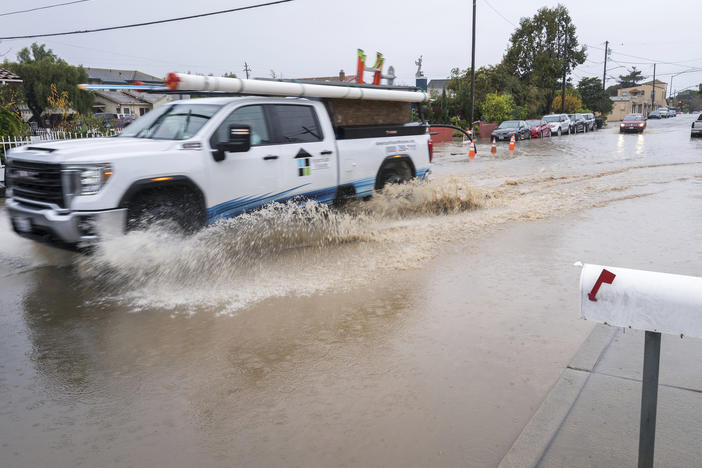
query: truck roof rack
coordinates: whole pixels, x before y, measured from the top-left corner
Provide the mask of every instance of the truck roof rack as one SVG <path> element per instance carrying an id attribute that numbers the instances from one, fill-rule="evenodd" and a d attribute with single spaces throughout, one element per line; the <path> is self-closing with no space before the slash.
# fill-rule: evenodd
<path id="1" fill-rule="evenodd" d="M 357 100 L 389 101 L 414 103 L 429 102 L 429 93 L 397 87 L 369 85 L 340 84 L 328 82 L 318 82 L 311 80 L 290 81 L 278 80 L 260 80 L 207 76 L 174 73 L 170 73 L 166 80 L 166 84 L 171 91 L 190 92 L 217 92 L 252 95 L 291 97 L 302 97 Z"/>

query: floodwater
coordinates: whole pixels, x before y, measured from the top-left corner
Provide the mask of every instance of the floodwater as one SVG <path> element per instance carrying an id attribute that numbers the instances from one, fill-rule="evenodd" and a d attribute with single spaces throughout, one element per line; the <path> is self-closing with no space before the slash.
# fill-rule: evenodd
<path id="1" fill-rule="evenodd" d="M 512 154 L 503 143 L 495 156 L 483 141 L 474 160 L 467 159 L 467 147 L 454 143 L 437 147 L 431 182 L 396 187 L 372 200 L 335 209 L 314 205 L 273 207 L 218 224 L 193 237 L 180 239 L 155 230 L 107 242 L 90 258 L 41 247 L 13 235 L 4 208 L 0 216 L 0 465 L 9 467 L 192 466 L 347 466 L 496 466 L 593 326 L 578 319 L 578 261 L 702 276 L 702 139 L 689 139 L 690 115 L 667 120 L 651 121 L 644 135 L 618 135 L 616 124 L 594 133 L 522 142 Z"/>

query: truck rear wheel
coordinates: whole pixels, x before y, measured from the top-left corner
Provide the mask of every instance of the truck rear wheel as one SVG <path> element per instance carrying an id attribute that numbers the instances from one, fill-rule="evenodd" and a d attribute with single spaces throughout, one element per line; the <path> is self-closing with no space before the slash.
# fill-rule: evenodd
<path id="1" fill-rule="evenodd" d="M 127 231 L 145 230 L 153 226 L 157 225 L 170 231 L 185 234 L 191 234 L 202 228 L 206 222 L 205 214 L 196 195 L 186 189 L 174 189 L 166 191 L 147 191 L 137 196 L 129 205 L 127 217 Z"/>
<path id="2" fill-rule="evenodd" d="M 388 184 L 397 184 L 409 181 L 412 177 L 412 171 L 409 165 L 404 161 L 391 161 L 384 165 L 379 172 L 376 182 L 375 190 L 380 190 Z"/>

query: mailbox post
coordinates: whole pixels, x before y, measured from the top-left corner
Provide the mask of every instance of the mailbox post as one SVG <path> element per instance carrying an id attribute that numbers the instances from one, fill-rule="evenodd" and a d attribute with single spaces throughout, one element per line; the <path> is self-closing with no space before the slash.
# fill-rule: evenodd
<path id="1" fill-rule="evenodd" d="M 581 318 L 609 325 L 636 329 L 645 331 L 645 337 L 638 464 L 639 468 L 653 467 L 660 355 L 661 333 L 702 338 L 702 278 L 606 266 L 585 264 L 582 269 L 580 280 L 580 312 Z"/>

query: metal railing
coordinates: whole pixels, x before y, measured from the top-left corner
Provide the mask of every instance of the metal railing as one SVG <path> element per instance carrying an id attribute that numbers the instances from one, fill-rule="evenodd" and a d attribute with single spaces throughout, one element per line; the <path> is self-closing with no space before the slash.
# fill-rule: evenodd
<path id="1" fill-rule="evenodd" d="M 4 156 L 10 149 L 25 145 L 43 142 L 49 142 L 54 141 L 104 137 L 117 135 L 120 130 L 116 129 L 109 129 L 101 131 L 91 131 L 82 133 L 47 129 L 37 129 L 35 135 L 27 136 L 0 136 L 0 156 L 3 156 L 0 160 L 0 182 L 4 182 Z"/>

